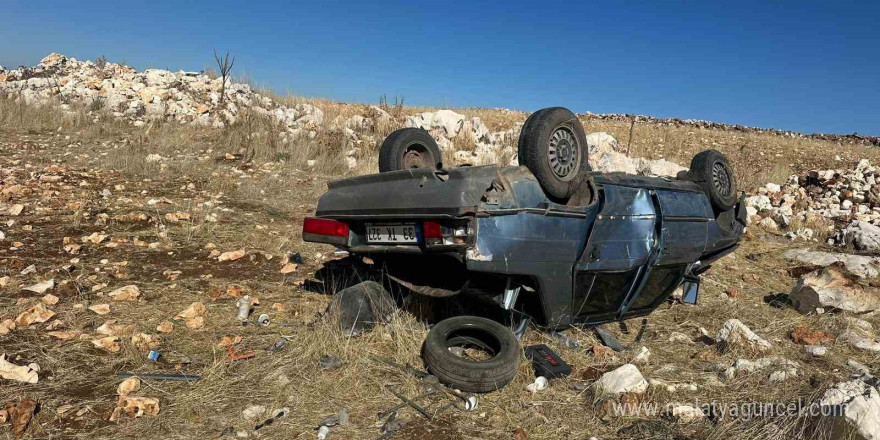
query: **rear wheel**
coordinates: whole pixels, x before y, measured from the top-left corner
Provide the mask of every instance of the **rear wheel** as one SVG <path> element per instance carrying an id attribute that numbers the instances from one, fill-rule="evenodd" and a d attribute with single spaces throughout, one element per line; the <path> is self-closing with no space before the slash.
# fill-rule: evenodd
<path id="1" fill-rule="evenodd" d="M 379 171 L 384 172 L 418 168 L 440 169 L 442 165 L 442 156 L 435 140 L 424 130 L 417 128 L 404 128 L 392 132 L 383 142 L 380 148 L 379 159 Z"/>
<path id="2" fill-rule="evenodd" d="M 558 199 L 566 199 L 575 193 L 585 172 L 589 170 L 587 145 L 584 130 L 580 122 L 572 112 L 562 107 L 553 107 L 536 111 L 527 120 L 522 129 L 519 140 L 518 151 L 520 164 L 528 167 L 548 195 Z"/>
<path id="3" fill-rule="evenodd" d="M 706 150 L 695 155 L 691 162 L 690 173 L 691 179 L 701 186 L 715 209 L 719 211 L 725 211 L 734 207 L 737 199 L 736 192 L 737 188 L 733 171 L 726 157 L 720 152 L 716 150 Z"/>

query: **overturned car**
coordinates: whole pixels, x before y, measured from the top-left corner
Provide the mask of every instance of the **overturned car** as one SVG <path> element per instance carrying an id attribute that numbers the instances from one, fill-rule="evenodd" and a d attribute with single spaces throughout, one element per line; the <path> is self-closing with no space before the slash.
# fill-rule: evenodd
<path id="1" fill-rule="evenodd" d="M 696 301 L 699 277 L 714 261 L 736 249 L 746 222 L 745 207 L 728 160 L 717 150 L 702 151 L 692 159 L 690 170 L 669 178 L 593 172 L 588 165 L 584 129 L 571 111 L 557 107 L 536 111 L 524 123 L 518 145 L 519 166 L 484 166 L 443 168 L 438 146 L 425 131 L 413 128 L 400 129 L 387 137 L 380 150 L 380 173 L 331 182 L 318 204 L 315 217 L 304 219 L 303 240 L 331 244 L 356 255 L 369 256 L 391 281 L 413 293 L 435 297 L 478 299 L 513 316 L 527 317 L 540 326 L 554 330 L 572 325 L 594 325 L 649 314 L 683 284 L 687 301 Z M 511 381 L 521 352 L 509 328 L 485 319 L 461 317 L 454 323 L 440 322 L 430 333 L 444 333 L 439 338 L 429 335 L 424 354 L 429 368 L 438 378 L 467 391 L 490 391 Z M 448 358 L 450 347 L 470 344 L 490 353 L 490 359 L 471 363 Z"/>

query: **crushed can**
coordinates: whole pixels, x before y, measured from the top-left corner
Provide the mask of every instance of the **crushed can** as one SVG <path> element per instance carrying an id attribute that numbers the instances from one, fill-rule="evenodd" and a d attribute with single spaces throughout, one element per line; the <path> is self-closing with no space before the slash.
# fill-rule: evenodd
<path id="1" fill-rule="evenodd" d="M 161 353 L 152 349 L 148 354 L 148 359 L 154 362 L 157 362 L 161 355 Z"/>
<path id="2" fill-rule="evenodd" d="M 257 323 L 262 326 L 268 326 L 270 323 L 270 319 L 269 315 L 265 314 L 261 314 L 257 319 Z"/>

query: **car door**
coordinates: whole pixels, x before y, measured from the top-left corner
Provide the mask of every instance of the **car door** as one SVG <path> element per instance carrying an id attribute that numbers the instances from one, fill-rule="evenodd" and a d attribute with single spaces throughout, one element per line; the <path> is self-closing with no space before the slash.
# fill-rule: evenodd
<path id="1" fill-rule="evenodd" d="M 583 323 L 598 322 L 615 319 L 636 284 L 642 277 L 650 256 L 654 253 L 658 240 L 656 205 L 651 189 L 607 184 L 600 189 L 600 201 L 602 205 L 589 233 L 589 238 L 582 254 L 575 266 L 574 277 L 573 313 L 575 321 Z"/>

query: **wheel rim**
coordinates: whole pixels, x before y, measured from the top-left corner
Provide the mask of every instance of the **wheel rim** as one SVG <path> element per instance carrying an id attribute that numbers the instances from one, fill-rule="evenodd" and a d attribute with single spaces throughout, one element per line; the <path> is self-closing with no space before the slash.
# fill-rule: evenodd
<path id="1" fill-rule="evenodd" d="M 419 144 L 413 144 L 415 145 L 408 146 L 401 159 L 402 169 L 427 168 L 434 168 L 433 156 L 429 153 L 425 147 Z"/>
<path id="2" fill-rule="evenodd" d="M 712 182 L 718 194 L 724 197 L 730 196 L 732 192 L 731 183 L 731 177 L 728 169 L 722 162 L 717 162 L 713 165 L 712 172 Z"/>
<path id="3" fill-rule="evenodd" d="M 570 180 L 575 177 L 579 169 L 581 149 L 572 131 L 567 127 L 559 127 L 553 131 L 550 137 L 548 145 L 548 161 L 551 169 L 555 176 L 561 180 L 565 181 Z"/>

